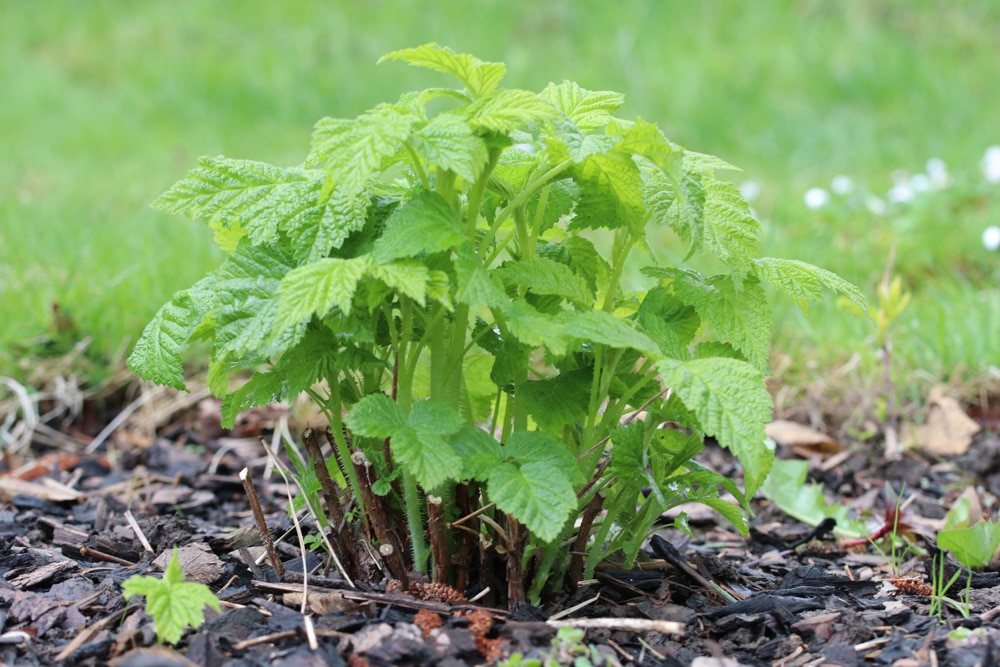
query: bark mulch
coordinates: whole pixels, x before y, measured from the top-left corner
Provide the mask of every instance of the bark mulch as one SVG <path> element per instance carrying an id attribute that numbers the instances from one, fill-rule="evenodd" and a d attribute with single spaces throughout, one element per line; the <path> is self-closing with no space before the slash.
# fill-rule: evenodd
<path id="1" fill-rule="evenodd" d="M 107 436 L 100 448 L 68 426 L 56 452 L 52 434 L 32 440 L 0 480 L 0 662 L 5 665 L 404 665 L 474 665 L 519 654 L 553 664 L 658 665 L 943 665 L 959 667 L 995 664 L 1000 652 L 1000 574 L 989 568 L 971 574 L 934 548 L 934 528 L 962 490 L 971 487 L 987 512 L 1000 492 L 1000 438 L 984 430 L 964 456 L 929 460 L 908 452 L 895 461 L 881 461 L 858 445 L 850 446 L 833 464 L 817 461 L 810 476 L 834 497 L 881 517 L 885 497 L 913 496 L 906 509 L 913 548 L 884 554 L 866 545 L 845 551 L 826 529 L 800 524 L 760 498 L 749 537 L 744 539 L 708 512 L 686 507 L 695 537 L 666 526 L 656 533 L 634 569 L 604 564 L 591 582 L 539 609 L 497 610 L 466 600 L 475 593 L 415 582 L 405 592 L 381 585 L 352 588 L 314 552 L 303 559 L 288 513 L 285 486 L 271 471 L 258 436 L 269 434 L 283 416 L 273 411 L 256 411 L 231 433 L 217 428 L 214 403 L 205 398 L 150 436 L 134 419 Z M 141 598 L 123 599 L 122 582 L 136 573 L 159 576 L 175 546 L 188 579 L 208 584 L 222 601 L 222 614 L 207 610 L 207 622 L 174 647 L 159 646 Z M 246 466 L 255 478 L 284 572 L 280 578 L 264 554 L 238 473 Z M 735 475 L 734 462 L 719 448 L 708 448 L 702 462 Z M 941 566 L 956 583 L 947 591 L 933 590 L 934 572 Z M 568 636 L 561 626 L 584 630 L 582 641 Z"/>

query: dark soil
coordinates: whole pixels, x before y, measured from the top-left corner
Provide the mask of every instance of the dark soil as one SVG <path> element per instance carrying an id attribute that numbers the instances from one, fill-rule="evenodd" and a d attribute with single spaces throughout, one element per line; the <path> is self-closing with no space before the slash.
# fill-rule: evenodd
<path id="1" fill-rule="evenodd" d="M 473 665 L 517 653 L 561 664 L 724 665 L 993 665 L 1000 654 L 1000 574 L 989 568 L 971 574 L 934 548 L 935 529 L 960 492 L 971 487 L 988 516 L 1000 489 L 1000 439 L 988 429 L 976 436 L 965 456 L 931 461 L 909 453 L 894 461 L 880 461 L 869 445 L 851 444 L 836 459 L 817 455 L 810 469 L 832 498 L 869 510 L 876 524 L 886 498 L 913 497 L 905 511 L 913 548 L 898 558 L 864 545 L 846 551 L 829 533 L 797 522 L 760 498 L 750 534 L 745 540 L 710 512 L 688 509 L 694 538 L 667 526 L 655 534 L 637 568 L 627 571 L 608 565 L 578 590 L 539 609 L 494 609 L 467 602 L 456 591 L 418 585 L 409 592 L 386 592 L 383 581 L 353 589 L 316 554 L 304 560 L 287 513 L 285 484 L 270 469 L 258 435 L 270 436 L 280 413 L 255 411 L 233 433 L 217 429 L 213 402 L 207 401 L 146 423 L 140 410 L 93 453 L 86 453 L 91 439 L 70 424 L 45 432 L 7 461 L 9 471 L 0 481 L 0 662 L 6 665 Z M 124 600 L 121 583 L 134 574 L 158 575 L 175 546 L 188 579 L 208 584 L 223 602 L 221 615 L 207 609 L 207 622 L 172 648 L 157 645 L 155 628 L 140 599 Z M 284 571 L 280 578 L 264 554 L 238 473 L 246 466 L 255 480 Z M 941 564 L 957 581 L 935 613 L 931 571 Z M 588 629 L 584 646 L 557 638 L 552 616 Z M 701 460 L 719 471 L 737 474 L 731 456 L 716 447 L 707 449 Z"/>

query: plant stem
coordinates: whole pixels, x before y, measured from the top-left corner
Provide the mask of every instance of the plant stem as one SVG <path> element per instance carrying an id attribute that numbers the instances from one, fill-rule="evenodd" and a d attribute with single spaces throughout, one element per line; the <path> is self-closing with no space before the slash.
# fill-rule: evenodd
<path id="1" fill-rule="evenodd" d="M 361 482 L 362 494 L 360 498 L 363 504 L 366 522 L 371 528 L 371 534 L 379 543 L 379 552 L 392 576 L 406 584 L 407 580 L 407 568 L 403 559 L 402 545 L 391 528 L 391 522 L 385 508 L 382 498 L 376 495 L 372 489 L 373 475 L 372 465 L 359 448 L 353 451 L 350 459 Z"/>
<path id="2" fill-rule="evenodd" d="M 413 568 L 419 572 L 427 572 L 428 549 L 424 538 L 423 523 L 419 490 L 415 479 L 411 473 L 403 468 L 402 473 L 402 483 L 405 509 L 411 545 Z"/>
<path id="3" fill-rule="evenodd" d="M 427 495 L 428 525 L 428 532 L 430 540 L 431 553 L 434 561 L 434 581 L 438 583 L 447 583 L 449 578 L 449 569 L 450 561 L 448 553 L 443 506 L 443 499 L 437 496 Z"/>

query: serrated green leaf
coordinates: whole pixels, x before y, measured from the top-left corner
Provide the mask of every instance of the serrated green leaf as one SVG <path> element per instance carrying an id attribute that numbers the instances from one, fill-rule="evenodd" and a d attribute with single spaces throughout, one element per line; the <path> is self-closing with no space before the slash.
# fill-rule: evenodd
<path id="1" fill-rule="evenodd" d="M 430 272 L 425 264 L 414 260 L 402 260 L 374 266 L 369 271 L 370 276 L 381 281 L 394 290 L 411 298 L 420 305 L 424 307 L 427 294 Z"/>
<path id="2" fill-rule="evenodd" d="M 692 305 L 685 302 L 664 287 L 653 287 L 644 297 L 636 316 L 642 331 L 653 340 L 664 355 L 676 358 L 685 358 L 690 344 L 694 339 L 701 325 L 701 321 Z"/>
<path id="3" fill-rule="evenodd" d="M 367 182 L 381 167 L 384 159 L 395 154 L 410 136 L 419 117 L 402 111 L 390 105 L 382 105 L 351 120 L 324 118 L 317 123 L 313 134 L 311 151 L 306 162 L 309 167 L 324 167 L 327 173 L 326 182 L 346 193 L 353 194 L 363 190 Z"/>
<path id="4" fill-rule="evenodd" d="M 352 432 L 365 437 L 387 438 L 392 436 L 406 425 L 406 417 L 395 402 L 388 396 L 384 394 L 371 394 L 364 397 L 354 405 L 345 417 L 345 423 Z"/>
<path id="5" fill-rule="evenodd" d="M 704 236 L 704 219 L 705 193 L 700 174 L 679 169 L 667 173 L 657 170 L 646 170 L 642 188 L 644 202 L 649 212 L 651 221 L 668 225 L 689 248 L 687 259 L 701 249 Z"/>
<path id="6" fill-rule="evenodd" d="M 146 610 L 153 618 L 157 633 L 158 641 L 177 644 L 186 628 L 199 628 L 204 621 L 204 607 L 209 607 L 221 613 L 221 607 L 218 599 L 206 585 L 194 582 L 184 582 L 184 574 L 180 567 L 177 550 L 175 549 L 162 579 L 146 576 L 134 575 L 123 583 L 123 595 L 127 601 L 135 595 L 146 596 Z"/>
<path id="7" fill-rule="evenodd" d="M 624 95 L 611 91 L 590 91 L 571 81 L 564 81 L 560 84 L 551 83 L 538 95 L 543 99 L 549 101 L 560 111 L 567 115 L 581 130 L 590 131 L 604 127 L 612 119 L 612 114 L 618 110 L 624 102 Z"/>
<path id="8" fill-rule="evenodd" d="M 504 309 L 504 318 L 510 332 L 517 340 L 531 347 L 539 347 L 544 346 L 557 355 L 563 355 L 566 350 L 567 340 L 563 331 L 563 325 L 558 316 L 545 314 L 536 309 L 523 300 L 511 301 Z"/>
<path id="9" fill-rule="evenodd" d="M 466 119 L 474 130 L 497 133 L 507 135 L 518 130 L 527 131 L 535 124 L 558 119 L 557 110 L 549 103 L 530 91 L 515 89 L 499 89 L 469 105 L 465 110 Z"/>
<path id="10" fill-rule="evenodd" d="M 397 259 L 415 257 L 424 253 L 432 253 L 450 249 L 462 242 L 465 236 L 456 212 L 439 194 L 421 190 L 392 213 L 386 221 L 382 235 L 376 242 L 371 255 L 377 265 Z"/>
<path id="11" fill-rule="evenodd" d="M 716 171 L 742 171 L 742 169 L 729 163 L 714 155 L 685 150 L 684 153 L 684 168 L 690 171 L 697 171 L 713 173 Z"/>
<path id="12" fill-rule="evenodd" d="M 499 279 L 488 273 L 473 250 L 466 246 L 462 246 L 457 252 L 454 264 L 457 282 L 456 300 L 474 307 L 483 306 L 502 309 L 508 306 L 510 302 Z"/>
<path id="13" fill-rule="evenodd" d="M 493 470 L 504 462 L 504 456 L 500 443 L 483 430 L 471 424 L 466 424 L 452 439 L 452 448 L 464 463 L 461 478 L 485 481 Z"/>
<path id="14" fill-rule="evenodd" d="M 441 113 L 411 136 L 410 142 L 417 154 L 429 164 L 445 170 L 451 170 L 470 183 L 477 179 L 488 159 L 488 152 L 485 142 L 474 134 L 468 123 L 459 116 L 449 113 Z"/>
<path id="15" fill-rule="evenodd" d="M 463 463 L 450 442 L 450 438 L 465 425 L 465 421 L 459 413 L 449 406 L 427 400 L 414 403 L 404 425 L 391 435 L 390 445 L 394 459 L 413 475 L 417 482 L 425 489 L 433 489 L 448 479 L 459 479 L 463 471 Z"/>
<path id="16" fill-rule="evenodd" d="M 855 286 L 832 272 L 802 261 L 770 257 L 765 257 L 753 260 L 754 271 L 759 278 L 779 288 L 805 312 L 809 302 L 820 301 L 824 296 L 824 287 L 844 295 L 865 312 L 869 311 L 867 301 L 863 293 Z"/>
<path id="17" fill-rule="evenodd" d="M 379 63 L 389 60 L 401 60 L 413 66 L 426 68 L 453 75 L 461 81 L 475 98 L 490 94 L 499 84 L 507 69 L 503 63 L 485 62 L 471 55 L 455 53 L 450 49 L 431 42 L 417 47 L 394 51 L 382 57 Z"/>
<path id="18" fill-rule="evenodd" d="M 736 286 L 731 276 L 715 276 L 706 280 L 694 271 L 670 268 L 646 267 L 642 272 L 661 279 L 663 286 L 669 288 L 681 301 L 694 307 L 698 315 L 713 334 L 723 341 L 727 341 L 744 354 L 748 361 L 759 368 L 765 369 L 770 346 L 771 312 L 764 290 L 755 277 L 749 277 L 744 281 L 741 289 Z"/>
<path id="19" fill-rule="evenodd" d="M 490 473 L 488 481 L 488 495 L 497 507 L 522 523 L 538 538 L 548 543 L 557 537 L 577 505 L 577 500 L 571 484 L 564 470 L 541 463 L 531 463 L 519 466 L 504 462 Z"/>
<path id="20" fill-rule="evenodd" d="M 581 163 L 573 167 L 572 173 L 581 190 L 574 217 L 570 224 L 570 229 L 589 228 L 602 228 L 613 229 L 627 225 L 634 229 L 641 227 L 645 222 L 642 191 L 642 182 L 639 170 L 630 154 L 617 149 L 605 153 L 591 156 Z"/>
<path id="21" fill-rule="evenodd" d="M 282 280 L 278 289 L 279 300 L 275 326 L 276 332 L 298 325 L 314 315 L 322 317 L 335 306 L 345 315 L 350 314 L 352 301 L 360 280 L 372 266 L 372 259 L 368 255 L 350 259 L 328 258 L 290 270 Z"/>
<path id="22" fill-rule="evenodd" d="M 233 428 L 238 415 L 247 410 L 260 406 L 268 405 L 284 400 L 286 396 L 286 385 L 285 378 L 279 373 L 267 371 L 256 371 L 249 380 L 236 390 L 226 395 L 223 399 L 221 409 L 221 427 L 226 428 Z"/>
<path id="23" fill-rule="evenodd" d="M 747 204 L 735 183 L 706 178 L 704 182 L 705 190 L 704 223 L 704 242 L 706 250 L 725 263 L 733 270 L 735 279 L 738 283 L 742 275 L 752 271 L 752 259 L 757 255 L 761 225 L 752 215 Z"/>
<path id="24" fill-rule="evenodd" d="M 517 397 L 521 399 L 526 410 L 541 430 L 555 434 L 560 434 L 563 427 L 578 422 L 582 423 L 586 415 L 587 404 L 591 388 L 592 369 L 587 368 L 574 371 L 568 371 L 547 379 L 528 381 L 519 384 L 516 389 Z"/>
<path id="25" fill-rule="evenodd" d="M 186 349 L 188 340 L 202 316 L 193 309 L 193 304 L 188 292 L 184 290 L 174 294 L 171 300 L 161 307 L 144 329 L 127 361 L 128 367 L 140 377 L 181 390 L 187 390 L 184 380 L 182 352 Z"/>
<path id="26" fill-rule="evenodd" d="M 664 384 L 673 390 L 696 416 L 706 434 L 713 436 L 738 457 L 744 469 L 746 495 L 751 498 L 765 478 L 773 460 L 773 452 L 766 446 L 764 424 L 771 419 L 773 402 L 765 387 L 762 372 L 745 362 L 732 359 L 714 358 L 685 361 L 663 360 L 656 363 Z"/>
<path id="27" fill-rule="evenodd" d="M 327 251 L 332 247 L 339 247 L 350 232 L 360 228 L 364 222 L 364 207 L 351 206 L 351 200 L 342 195 L 328 199 L 320 197 L 326 174 L 321 171 L 293 168 L 283 168 L 260 162 L 219 157 L 201 157 L 198 167 L 152 202 L 151 207 L 208 221 L 217 231 L 217 240 L 233 249 L 244 234 L 256 245 L 276 242 L 279 231 L 322 230 Z"/>
<path id="28" fill-rule="evenodd" d="M 553 160 L 561 161 L 568 158 L 575 163 L 583 162 L 588 157 L 606 152 L 612 149 L 618 141 L 616 137 L 589 133 L 584 131 L 568 120 L 561 120 L 554 123 L 554 134 L 545 141 L 548 149 L 554 156 Z"/>
<path id="29" fill-rule="evenodd" d="M 513 432 L 504 447 L 506 460 L 515 462 L 520 465 L 535 464 L 561 470 L 571 485 L 582 484 L 585 480 L 576 460 L 564 444 L 543 432 L 537 431 L 520 430 Z"/>
<path id="30" fill-rule="evenodd" d="M 455 409 L 445 404 L 427 400 L 415 402 L 406 420 L 408 426 L 419 432 L 433 433 L 444 436 L 456 434 L 465 424 L 465 420 Z"/>
<path id="31" fill-rule="evenodd" d="M 634 423 L 629 425 L 615 428 L 610 433 L 612 446 L 611 459 L 609 466 L 609 473 L 617 477 L 621 484 L 637 488 L 644 484 L 647 464 L 644 440 L 643 425 L 639 423 Z"/>
<path id="32" fill-rule="evenodd" d="M 512 261 L 493 271 L 506 285 L 520 286 L 537 295 L 549 295 L 558 296 L 583 306 L 590 306 L 593 302 L 593 295 L 584 278 L 577 275 L 567 266 L 543 257 L 536 257 L 526 260 Z"/>
<path id="33" fill-rule="evenodd" d="M 641 156 L 654 164 L 661 170 L 667 173 L 676 173 L 683 163 L 684 153 L 683 149 L 669 141 L 655 124 L 645 121 L 640 118 L 633 125 L 622 132 L 617 148 L 622 151 Z"/>
<path id="34" fill-rule="evenodd" d="M 559 314 L 559 320 L 563 326 L 563 335 L 586 342 L 603 344 L 616 349 L 633 349 L 652 358 L 657 358 L 660 354 L 656 344 L 647 336 L 636 328 L 631 322 L 624 320 L 604 311 L 565 311 Z"/>

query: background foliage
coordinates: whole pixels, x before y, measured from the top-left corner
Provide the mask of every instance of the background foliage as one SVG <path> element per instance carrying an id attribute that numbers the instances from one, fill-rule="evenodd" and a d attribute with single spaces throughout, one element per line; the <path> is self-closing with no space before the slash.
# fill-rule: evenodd
<path id="1" fill-rule="evenodd" d="M 913 302 L 898 324 L 894 359 L 914 390 L 959 368 L 961 378 L 983 377 L 1000 356 L 1000 340 L 984 333 L 1000 330 L 996 255 L 987 253 L 978 240 L 983 227 L 997 220 L 997 189 L 983 189 L 977 163 L 988 145 L 1000 143 L 1000 90 L 993 82 L 1000 5 L 983 0 L 945 5 L 919 0 L 708 2 L 559 0 L 531 3 L 493 3 L 474 0 L 273 3 L 262 0 L 123 4 L 111 1 L 27 3 L 1 0 L 0 10 L 0 283 L 3 372 L 28 372 L 24 347 L 46 336 L 50 343 L 29 347 L 32 353 L 58 352 L 82 336 L 94 337 L 88 352 L 99 363 L 119 359 L 158 305 L 217 262 L 203 227 L 147 208 L 148 203 L 201 155 L 245 156 L 291 166 L 300 160 L 316 117 L 352 117 L 395 91 L 433 85 L 433 74 L 373 64 L 381 53 L 433 40 L 508 65 L 507 85 L 539 90 L 551 80 L 572 79 L 589 88 L 624 91 L 626 116 L 641 113 L 681 144 L 737 163 L 761 188 L 754 206 L 765 224 L 765 254 L 808 260 L 840 273 L 873 293 L 892 250 Z M 831 366 L 861 352 L 861 370 L 879 368 L 864 322 L 831 306 L 814 307 L 809 322 L 788 309 L 776 331 L 779 359 L 790 362 L 786 377 L 810 372 L 809 363 Z M 804 206 L 803 193 L 842 174 L 883 200 L 897 168 L 919 173 L 931 156 L 943 159 L 954 179 L 953 189 L 879 214 L 846 198 L 816 211 Z"/>

